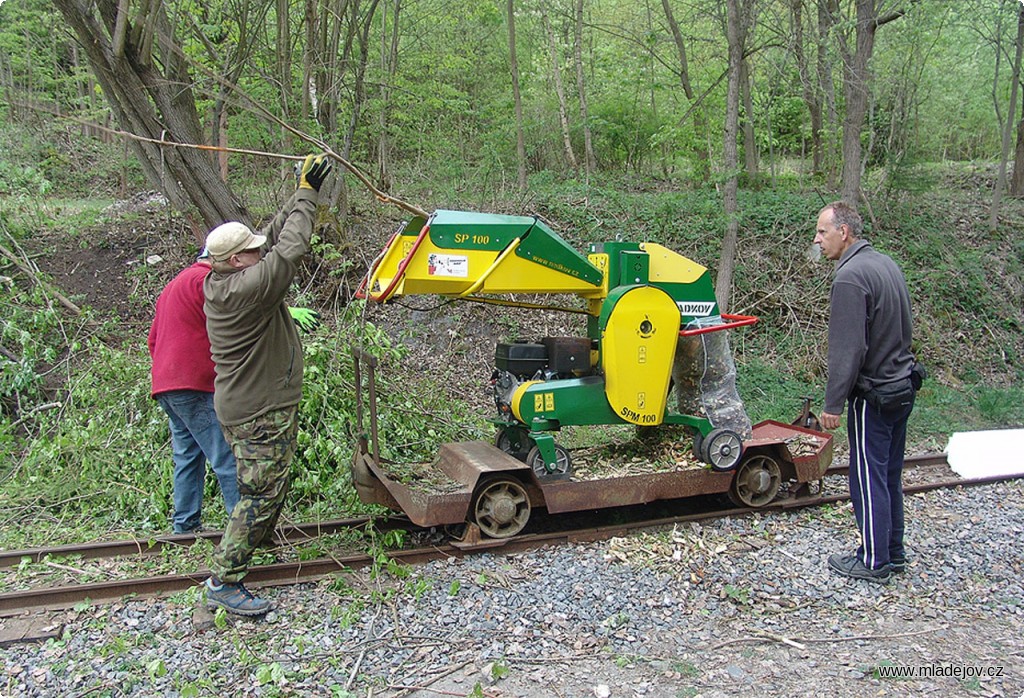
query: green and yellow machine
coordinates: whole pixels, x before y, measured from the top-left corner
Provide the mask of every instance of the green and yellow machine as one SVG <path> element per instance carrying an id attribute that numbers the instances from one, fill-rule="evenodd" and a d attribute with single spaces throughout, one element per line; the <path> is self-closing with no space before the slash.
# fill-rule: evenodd
<path id="1" fill-rule="evenodd" d="M 587 315 L 587 337 L 546 337 L 537 342 L 510 342 L 497 345 L 493 385 L 498 413 L 495 446 L 527 464 L 540 477 L 566 476 L 571 467 L 569 452 L 555 442 L 554 433 L 568 425 L 634 424 L 638 426 L 685 425 L 694 433 L 694 452 L 715 471 L 730 471 L 740 462 L 745 439 L 735 430 L 714 423 L 706 414 L 682 414 L 668 405 L 679 339 L 755 323 L 757 318 L 720 313 L 709 269 L 656 243 L 612 241 L 592 244 L 584 257 L 536 217 L 439 210 L 428 218 L 416 217 L 394 234 L 373 264 L 357 295 L 379 303 L 405 296 L 424 294 L 522 307 L 549 307 L 506 299 L 509 294 L 573 295 L 583 299 L 582 308 L 560 308 Z"/>

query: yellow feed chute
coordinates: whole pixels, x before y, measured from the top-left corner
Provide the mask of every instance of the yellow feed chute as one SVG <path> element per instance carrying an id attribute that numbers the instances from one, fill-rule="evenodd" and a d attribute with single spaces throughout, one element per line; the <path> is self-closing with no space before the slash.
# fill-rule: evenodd
<path id="1" fill-rule="evenodd" d="M 601 363 L 605 379 L 605 394 L 614 412 L 622 419 L 633 424 L 654 426 L 663 423 L 680 323 L 680 314 L 675 302 L 667 292 L 652 286 L 632 286 L 616 289 L 606 300 L 600 316 L 601 342 Z"/>
<path id="2" fill-rule="evenodd" d="M 577 294 L 587 298 L 604 294 L 603 273 L 536 218 L 439 210 L 428 219 L 416 218 L 393 237 L 372 268 L 360 293 L 374 301 L 385 301 L 405 295 L 431 294 L 462 297 L 478 294 L 538 293 L 545 294 Z"/>

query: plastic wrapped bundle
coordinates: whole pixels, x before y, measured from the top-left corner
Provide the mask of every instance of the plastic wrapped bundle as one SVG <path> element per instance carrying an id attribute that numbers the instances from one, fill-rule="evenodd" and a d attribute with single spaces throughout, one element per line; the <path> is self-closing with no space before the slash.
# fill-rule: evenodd
<path id="1" fill-rule="evenodd" d="M 728 339 L 728 331 L 716 331 L 688 337 L 679 337 L 673 369 L 673 377 L 678 400 L 678 411 L 683 414 L 705 417 L 717 428 L 724 428 L 732 430 L 745 440 L 752 437 L 752 425 L 736 386 L 736 370 Z"/>

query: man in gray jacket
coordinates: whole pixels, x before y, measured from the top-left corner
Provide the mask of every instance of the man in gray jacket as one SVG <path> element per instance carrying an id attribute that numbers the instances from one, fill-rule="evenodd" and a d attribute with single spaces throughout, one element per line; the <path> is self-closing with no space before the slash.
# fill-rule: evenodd
<path id="1" fill-rule="evenodd" d="M 862 220 L 854 208 L 843 202 L 833 202 L 820 211 L 814 240 L 828 259 L 837 261 L 831 296 L 828 349 L 828 378 L 821 424 L 827 430 L 838 428 L 845 404 L 850 407 L 847 421 L 850 449 L 849 488 L 862 543 L 853 554 L 829 556 L 829 568 L 843 576 L 883 583 L 888 581 L 892 572 L 901 572 L 905 568 L 903 491 L 901 482 L 908 419 L 913 407 L 915 391 L 910 376 L 916 360 L 911 352 L 912 324 L 910 297 L 903 274 L 891 258 L 875 250 L 867 241 L 861 239 Z"/>
<path id="2" fill-rule="evenodd" d="M 240 221 L 221 224 L 209 233 L 205 242 L 214 266 L 203 285 L 209 339 L 216 372 L 214 399 L 216 412 L 237 461 L 240 498 L 232 512 L 211 565 L 212 576 L 205 582 L 207 603 L 241 615 L 262 615 L 270 609 L 270 602 L 252 595 L 242 584 L 255 548 L 272 533 L 285 499 L 298 428 L 298 406 L 302 393 L 303 361 L 302 346 L 285 298 L 302 257 L 308 253 L 320 186 L 332 168 L 325 156 L 308 156 L 298 175 L 298 189 L 269 225 L 257 235 Z"/>

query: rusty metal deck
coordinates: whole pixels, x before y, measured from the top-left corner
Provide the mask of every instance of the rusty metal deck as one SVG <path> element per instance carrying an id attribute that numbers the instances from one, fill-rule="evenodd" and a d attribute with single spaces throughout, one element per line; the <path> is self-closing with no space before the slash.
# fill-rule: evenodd
<path id="1" fill-rule="evenodd" d="M 586 481 L 560 480 L 539 480 L 527 465 L 492 445 L 481 441 L 442 444 L 436 460 L 426 467 L 442 476 L 444 485 L 432 488 L 425 482 L 400 482 L 368 456 L 362 458 L 382 490 L 376 501 L 390 500 L 417 525 L 427 527 L 462 523 L 468 518 L 475 488 L 482 477 L 503 474 L 519 479 L 525 486 L 533 508 L 545 508 L 551 513 L 564 513 L 649 503 L 654 501 L 728 492 L 734 472 L 716 472 L 706 468 L 678 471 L 656 472 Z M 769 451 L 794 466 L 796 478 L 801 483 L 819 480 L 832 461 L 832 435 L 770 420 L 754 425 L 752 438 L 744 443 L 745 451 Z"/>

